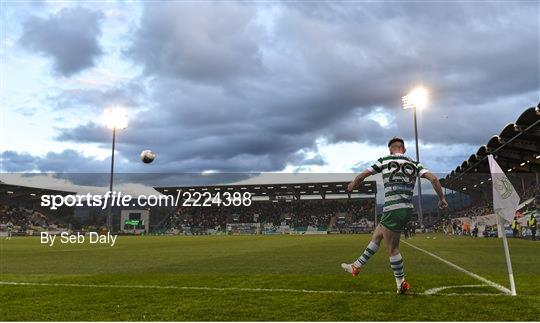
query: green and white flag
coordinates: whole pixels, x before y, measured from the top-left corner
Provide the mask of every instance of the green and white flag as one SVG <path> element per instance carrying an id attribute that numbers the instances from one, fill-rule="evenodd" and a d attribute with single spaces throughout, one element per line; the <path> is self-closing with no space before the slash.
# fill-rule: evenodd
<path id="1" fill-rule="evenodd" d="M 501 217 L 510 222 L 514 219 L 516 210 L 518 209 L 520 198 L 513 186 L 498 164 L 493 157 L 493 155 L 488 155 L 489 164 L 493 187 L 493 208 L 495 213 L 500 215 Z"/>
<path id="2" fill-rule="evenodd" d="M 502 237 L 510 285 L 509 294 L 513 296 L 517 295 L 511 262 L 510 253 L 504 228 L 501 219 L 503 218 L 510 222 L 513 221 L 516 212 L 519 206 L 520 198 L 509 180 L 495 160 L 491 153 L 488 157 L 493 188 L 493 208 L 495 213 L 499 215 L 497 217 L 499 222 L 498 229 L 499 237 Z"/>

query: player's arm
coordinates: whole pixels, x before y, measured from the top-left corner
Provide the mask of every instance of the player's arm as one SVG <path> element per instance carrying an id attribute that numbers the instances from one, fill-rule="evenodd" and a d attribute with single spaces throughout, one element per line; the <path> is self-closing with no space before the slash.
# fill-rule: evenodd
<path id="1" fill-rule="evenodd" d="M 440 209 L 445 209 L 448 205 L 448 204 L 445 198 L 440 182 L 437 177 L 430 172 L 426 171 L 420 176 L 430 181 L 439 198 L 439 202 L 438 205 Z"/>
<path id="2" fill-rule="evenodd" d="M 361 173 L 355 177 L 355 179 L 351 182 L 349 183 L 347 188 L 349 191 L 353 191 L 359 184 L 365 180 L 365 178 L 366 178 L 372 174 L 370 170 L 368 168 Z"/>
<path id="3" fill-rule="evenodd" d="M 349 183 L 348 188 L 347 186 L 348 191 L 352 191 L 362 182 L 368 177 L 377 173 L 381 173 L 383 165 L 382 164 L 382 159 L 378 159 L 376 162 L 361 173 L 355 177 L 353 181 Z"/>

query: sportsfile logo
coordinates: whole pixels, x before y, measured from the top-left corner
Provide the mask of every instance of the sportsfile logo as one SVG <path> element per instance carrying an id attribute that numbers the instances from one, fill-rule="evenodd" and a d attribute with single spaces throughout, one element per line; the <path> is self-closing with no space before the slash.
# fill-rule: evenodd
<path id="1" fill-rule="evenodd" d="M 132 195 L 114 191 L 107 191 L 105 195 L 86 193 L 88 194 L 54 195 L 49 195 L 45 194 L 41 196 L 41 206 L 51 210 L 55 210 L 63 206 L 71 207 L 75 206 L 80 207 L 84 206 L 93 207 L 99 207 L 102 209 L 109 207 L 167 207 L 171 206 L 194 207 L 199 207 L 222 206 L 229 207 L 250 206 L 252 202 L 252 194 L 248 192 L 228 192 L 211 194 L 208 192 L 201 193 L 178 190 L 176 195 L 140 195 L 133 197 Z"/>
<path id="2" fill-rule="evenodd" d="M 104 195 L 87 193 L 88 194 L 56 195 L 49 195 L 45 194 L 41 196 L 41 206 L 49 208 L 51 210 L 55 210 L 59 207 L 66 206 L 71 207 L 75 206 L 82 207 L 80 206 L 99 207 L 104 210 L 108 207 L 139 207 L 174 206 L 178 205 L 182 191 L 177 192 L 176 196 L 172 195 L 138 195 L 136 198 L 129 194 L 124 194 L 121 192 L 112 191 L 107 191 Z"/>

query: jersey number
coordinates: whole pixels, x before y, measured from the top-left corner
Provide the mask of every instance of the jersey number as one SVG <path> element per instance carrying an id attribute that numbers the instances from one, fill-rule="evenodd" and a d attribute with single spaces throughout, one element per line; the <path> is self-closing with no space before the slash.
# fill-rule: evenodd
<path id="1" fill-rule="evenodd" d="M 416 179 L 416 172 L 417 170 L 415 165 L 411 163 L 406 162 L 400 165 L 397 161 L 392 161 L 387 164 L 388 169 L 391 173 L 389 179 L 389 183 L 400 183 L 404 182 L 408 184 L 413 184 Z M 399 179 L 394 179 L 395 175 L 399 173 L 406 176 Z"/>

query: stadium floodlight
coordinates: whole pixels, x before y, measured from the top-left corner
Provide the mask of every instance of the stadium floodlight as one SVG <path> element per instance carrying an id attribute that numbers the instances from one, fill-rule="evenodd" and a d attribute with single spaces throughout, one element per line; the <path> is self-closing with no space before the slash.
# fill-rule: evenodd
<path id="1" fill-rule="evenodd" d="M 419 153 L 418 137 L 417 122 L 416 111 L 419 109 L 423 109 L 427 107 L 428 101 L 428 92 L 423 86 L 418 86 L 411 91 L 406 95 L 402 97 L 403 107 L 405 109 L 413 109 L 414 126 L 415 134 L 416 152 L 416 156 L 417 162 L 420 162 Z M 421 180 L 418 176 L 418 196 L 419 194 L 418 205 L 419 210 L 418 215 L 418 219 L 421 226 L 423 223 L 422 198 Z"/>
<path id="2" fill-rule="evenodd" d="M 112 129 L 123 129 L 127 128 L 128 124 L 128 119 L 126 111 L 122 108 L 116 107 L 105 109 L 102 118 L 103 123 L 107 128 Z"/>
<path id="3" fill-rule="evenodd" d="M 110 107 L 112 108 L 105 109 L 102 118 L 102 122 L 107 128 L 112 129 L 112 151 L 111 158 L 110 183 L 109 189 L 111 195 L 113 188 L 114 164 L 115 146 L 116 129 L 123 129 L 127 128 L 128 124 L 128 119 L 127 112 L 123 108 L 117 107 Z M 112 232 L 113 228 L 112 219 L 112 214 L 111 203 L 108 203 L 107 226 L 109 232 Z"/>
<path id="4" fill-rule="evenodd" d="M 420 86 L 411 91 L 406 95 L 402 97 L 403 107 L 405 109 L 423 109 L 427 107 L 428 101 L 428 96 L 429 98 L 428 92 L 424 87 Z"/>

